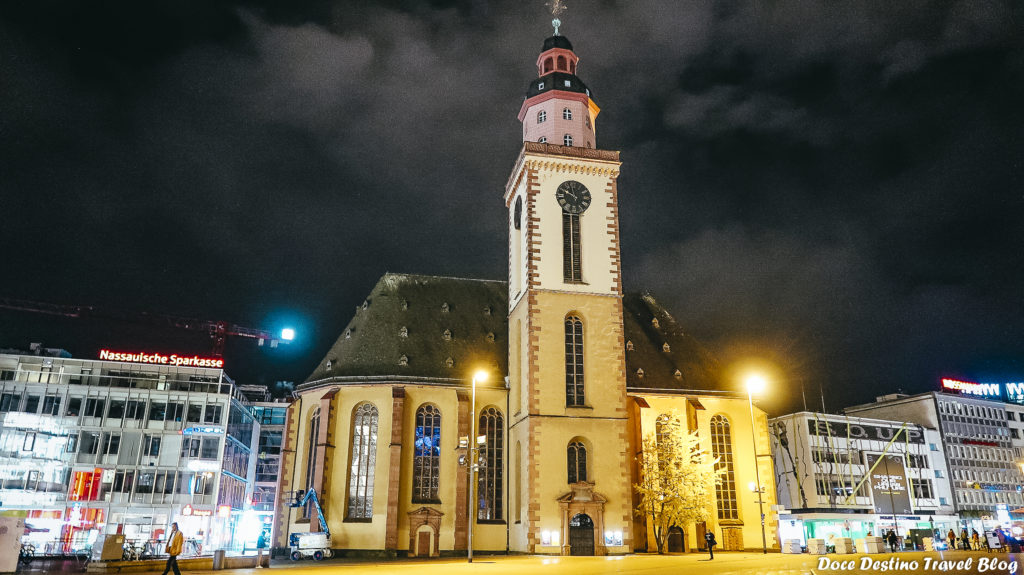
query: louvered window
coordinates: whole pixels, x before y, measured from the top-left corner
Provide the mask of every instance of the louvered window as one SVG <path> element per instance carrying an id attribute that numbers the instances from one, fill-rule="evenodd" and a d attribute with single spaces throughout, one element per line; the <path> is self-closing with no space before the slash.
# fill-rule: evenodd
<path id="1" fill-rule="evenodd" d="M 584 369 L 583 326 L 582 322 L 578 317 L 570 315 L 565 318 L 565 358 L 566 380 L 566 406 L 581 406 L 585 404 L 584 383 Z"/>
<path id="2" fill-rule="evenodd" d="M 582 282 L 581 261 L 581 247 L 580 214 L 563 213 L 563 276 L 565 282 Z"/>

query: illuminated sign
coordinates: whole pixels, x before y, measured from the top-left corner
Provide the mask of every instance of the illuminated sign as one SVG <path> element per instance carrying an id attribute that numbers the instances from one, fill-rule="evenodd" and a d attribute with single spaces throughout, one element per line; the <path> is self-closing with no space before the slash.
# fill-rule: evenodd
<path id="1" fill-rule="evenodd" d="M 217 511 L 218 517 L 225 518 L 229 517 L 231 512 L 231 507 L 228 505 L 219 505 Z"/>
<path id="2" fill-rule="evenodd" d="M 871 440 L 887 442 L 893 439 L 894 435 L 900 435 L 899 441 L 907 441 L 914 444 L 925 444 L 923 433 L 918 427 L 905 427 L 905 436 L 900 428 L 858 424 L 859 423 L 844 423 L 821 420 L 808 419 L 809 431 L 811 435 Z"/>
<path id="3" fill-rule="evenodd" d="M 1001 397 L 1000 385 L 996 383 L 983 383 L 967 382 L 945 378 L 941 380 L 943 388 L 949 390 L 958 392 L 962 394 L 974 395 L 988 397 Z"/>
<path id="4" fill-rule="evenodd" d="M 224 368 L 224 362 L 223 358 L 204 358 L 197 356 L 183 356 L 175 354 L 165 355 L 158 353 L 151 353 L 141 352 L 137 353 L 112 351 L 104 349 L 99 351 L 99 359 L 103 360 L 129 362 L 146 364 L 212 368 Z"/>
<path id="5" fill-rule="evenodd" d="M 209 517 L 213 515 L 213 511 L 210 509 L 196 508 L 189 504 L 187 504 L 182 508 L 181 515 L 186 516 Z"/>
<path id="6" fill-rule="evenodd" d="M 204 427 L 189 427 L 182 430 L 181 434 L 185 435 L 200 434 L 220 434 L 224 433 L 224 429 L 220 427 L 210 426 Z"/>
<path id="7" fill-rule="evenodd" d="M 1005 393 L 1008 401 L 1020 404 L 1024 404 L 1024 383 L 1016 382 L 1018 383 L 1008 383 L 1004 384 Z"/>

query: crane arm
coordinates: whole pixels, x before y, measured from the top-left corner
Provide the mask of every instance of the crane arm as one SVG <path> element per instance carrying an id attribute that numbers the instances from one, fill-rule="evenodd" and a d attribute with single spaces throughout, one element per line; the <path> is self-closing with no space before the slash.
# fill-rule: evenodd
<path id="1" fill-rule="evenodd" d="M 314 489 L 310 488 L 303 496 L 301 492 L 297 492 L 294 500 L 288 506 L 295 508 L 304 506 L 312 499 L 313 506 L 316 511 L 320 525 L 321 531 L 325 533 L 326 537 L 330 540 L 330 531 L 322 511 L 321 505 Z"/>

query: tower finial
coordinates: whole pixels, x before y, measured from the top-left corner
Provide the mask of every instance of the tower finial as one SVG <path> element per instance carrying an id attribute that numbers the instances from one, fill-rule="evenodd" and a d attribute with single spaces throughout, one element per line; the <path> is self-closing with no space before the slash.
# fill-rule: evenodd
<path id="1" fill-rule="evenodd" d="M 563 0 L 549 0 L 546 4 L 554 17 L 552 21 L 555 36 L 559 36 L 559 28 L 561 25 L 561 21 L 558 17 L 566 12 L 567 8 Z"/>

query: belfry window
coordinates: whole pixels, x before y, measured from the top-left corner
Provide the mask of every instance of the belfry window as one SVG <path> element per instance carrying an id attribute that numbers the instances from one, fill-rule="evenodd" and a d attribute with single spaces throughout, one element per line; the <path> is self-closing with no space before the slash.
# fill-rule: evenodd
<path id="1" fill-rule="evenodd" d="M 738 519 L 737 499 L 731 439 L 731 427 L 729 421 L 721 415 L 715 415 L 710 422 L 712 446 L 712 456 L 718 461 L 715 465 L 716 470 L 723 470 L 720 482 L 715 485 L 719 519 Z"/>
<path id="2" fill-rule="evenodd" d="M 565 318 L 565 359 L 566 381 L 566 406 L 583 406 L 585 401 L 584 370 L 583 324 L 579 317 L 570 315 Z"/>
<path id="3" fill-rule="evenodd" d="M 485 449 L 484 454 L 486 465 L 479 473 L 477 517 L 477 521 L 503 520 L 503 481 L 504 425 L 502 413 L 492 406 L 481 411 L 479 422 L 479 434 L 486 437 Z"/>
<path id="4" fill-rule="evenodd" d="M 544 110 L 540 110 L 537 114 L 537 122 L 538 124 L 546 122 L 546 111 Z"/>
<path id="5" fill-rule="evenodd" d="M 306 491 L 316 486 L 314 481 L 317 465 L 317 444 L 319 433 L 321 408 L 316 408 L 309 419 L 307 447 Z M 312 503 L 307 503 L 304 509 L 304 517 L 311 517 L 312 509 Z M 318 493 L 317 495 L 322 498 L 323 494 Z"/>
<path id="6" fill-rule="evenodd" d="M 571 213 L 563 212 L 563 280 L 568 283 L 575 283 L 582 282 L 581 261 L 581 242 L 580 215 Z"/>
<path id="7" fill-rule="evenodd" d="M 440 457 L 441 416 L 439 410 L 432 405 L 425 404 L 416 411 L 413 472 L 413 492 L 412 501 L 416 503 L 438 502 Z"/>
<path id="8" fill-rule="evenodd" d="M 374 471 L 376 460 L 376 448 L 378 425 L 378 409 L 371 403 L 366 402 L 358 405 L 353 412 L 352 436 L 350 454 L 351 459 L 348 494 L 348 519 L 371 519 L 373 510 L 373 497 Z"/>
<path id="9" fill-rule="evenodd" d="M 563 145 L 571 147 L 573 144 L 573 139 L 571 135 L 569 134 L 565 134 L 563 138 Z"/>
<path id="10" fill-rule="evenodd" d="M 572 120 L 572 110 L 568 107 L 563 109 L 563 119 L 566 120 Z"/>
<path id="11" fill-rule="evenodd" d="M 576 440 L 569 443 L 567 447 L 567 482 L 570 484 L 587 481 L 587 453 L 585 445 L 580 441 Z"/>

